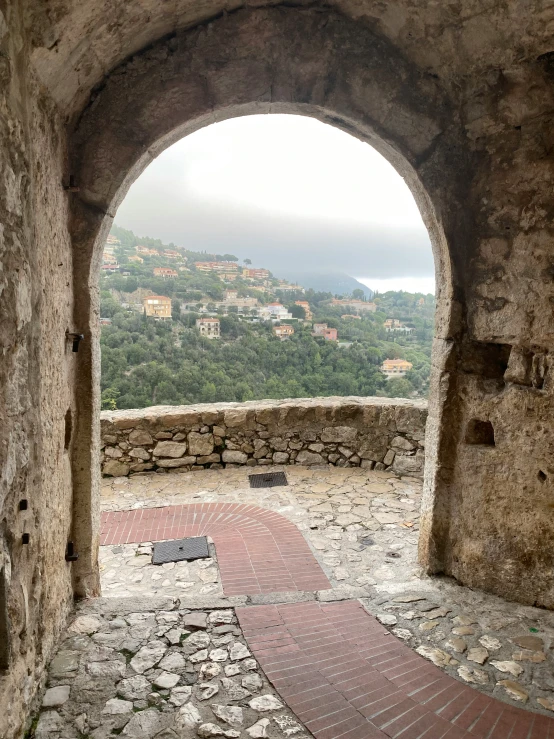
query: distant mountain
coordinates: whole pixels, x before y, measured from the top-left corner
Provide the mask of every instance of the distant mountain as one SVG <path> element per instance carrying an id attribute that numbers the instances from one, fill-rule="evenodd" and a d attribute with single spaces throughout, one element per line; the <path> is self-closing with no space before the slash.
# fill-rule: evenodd
<path id="1" fill-rule="evenodd" d="M 363 284 L 346 274 L 342 273 L 323 272 L 319 273 L 315 272 L 289 272 L 285 269 L 281 269 L 277 276 L 299 284 L 306 288 L 311 288 L 317 291 L 330 292 L 334 295 L 351 295 L 353 290 L 358 289 L 363 290 L 365 296 L 369 299 L 373 296 L 373 292 Z"/>

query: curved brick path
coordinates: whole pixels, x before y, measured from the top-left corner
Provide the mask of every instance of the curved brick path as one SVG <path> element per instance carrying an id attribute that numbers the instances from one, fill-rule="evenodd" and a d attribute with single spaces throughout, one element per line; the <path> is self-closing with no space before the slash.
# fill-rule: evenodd
<path id="1" fill-rule="evenodd" d="M 207 503 L 103 513 L 101 524 L 101 545 L 160 540 L 209 535 L 215 543 L 225 596 L 277 592 L 330 589 L 331 585 L 297 527 L 278 513 L 252 505 L 224 503 Z"/>
<path id="2" fill-rule="evenodd" d="M 490 697 L 445 674 L 392 635 L 355 600 L 326 604 L 313 601 L 304 603 L 246 607 L 235 609 L 245 638 L 269 680 L 316 739 L 514 739 L 554 739 L 554 719 L 520 709 Z M 329 589 L 331 586 L 297 527 L 279 514 L 250 504 L 207 503 L 103 513 L 100 543 L 104 545 L 209 535 L 215 542 L 225 595 Z"/>
<path id="3" fill-rule="evenodd" d="M 317 739 L 440 739 L 472 739 L 554 739 L 554 719 L 513 707 L 481 693 L 452 678 L 412 651 L 383 627 L 354 600 L 331 604 L 312 602 L 294 604 L 237 608 L 237 615 L 246 640 L 266 675 L 289 706 Z"/>

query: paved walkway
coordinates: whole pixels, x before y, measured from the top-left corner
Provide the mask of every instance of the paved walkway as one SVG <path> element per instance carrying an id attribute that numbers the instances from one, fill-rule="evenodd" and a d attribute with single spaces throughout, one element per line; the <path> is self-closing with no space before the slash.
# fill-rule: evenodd
<path id="1" fill-rule="evenodd" d="M 228 596 L 236 595 L 329 589 L 331 585 L 297 527 L 279 514 L 256 506 L 227 503 L 206 503 L 106 513 L 102 514 L 101 545 L 120 544 L 209 535 L 215 543 L 224 592 Z"/>
<path id="2" fill-rule="evenodd" d="M 552 739 L 554 735 L 554 719 L 516 708 L 482 694 L 447 675 L 411 650 L 386 630 L 354 600 L 333 604 L 306 603 L 238 608 L 237 615 L 245 638 L 267 677 L 296 715 L 317 739 L 373 739 L 378 737 L 400 739 L 460 739 L 474 737 L 482 739 Z"/>
<path id="3" fill-rule="evenodd" d="M 251 490 L 246 468 L 104 480 L 102 495 L 104 512 L 100 553 L 103 591 L 107 597 L 79 604 L 77 621 L 70 626 L 49 669 L 47 696 L 32 736 L 36 739 L 178 739 L 213 736 L 279 739 L 352 739 L 399 738 L 554 739 L 554 614 L 465 589 L 447 578 L 427 578 L 415 563 L 421 481 L 347 468 L 309 468 L 287 467 L 287 487 Z M 213 538 L 208 559 L 152 566 L 152 540 L 206 534 Z"/>

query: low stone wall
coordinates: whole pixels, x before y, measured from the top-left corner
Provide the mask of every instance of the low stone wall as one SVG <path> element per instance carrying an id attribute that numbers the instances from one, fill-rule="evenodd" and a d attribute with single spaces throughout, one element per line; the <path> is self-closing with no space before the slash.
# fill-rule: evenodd
<path id="1" fill-rule="evenodd" d="M 277 464 L 330 465 L 385 470 L 420 477 L 423 473 L 425 425 L 427 416 L 427 402 L 384 398 L 335 397 L 309 399 L 209 404 L 190 406 L 160 406 L 134 410 L 101 413 L 102 469 L 103 475 L 122 476 L 149 471 L 174 472 L 245 465 L 252 467 Z"/>

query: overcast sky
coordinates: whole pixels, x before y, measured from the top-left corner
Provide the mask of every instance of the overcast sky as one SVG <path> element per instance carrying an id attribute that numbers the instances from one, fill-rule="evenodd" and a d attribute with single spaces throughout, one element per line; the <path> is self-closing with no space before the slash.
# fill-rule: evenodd
<path id="1" fill-rule="evenodd" d="M 409 189 L 390 164 L 370 146 L 337 129 L 310 118 L 286 115 L 257 115 L 226 120 L 197 131 L 166 150 L 140 175 L 117 212 L 116 223 L 142 236 L 150 236 L 191 249 L 234 253 L 291 280 L 307 271 L 345 272 L 375 290 L 397 289 L 434 292 L 433 258 L 427 233 Z"/>

